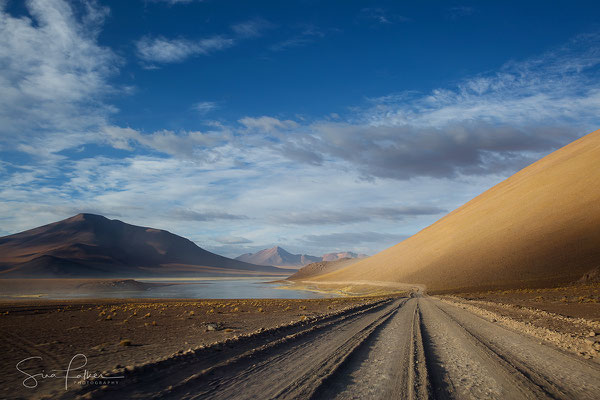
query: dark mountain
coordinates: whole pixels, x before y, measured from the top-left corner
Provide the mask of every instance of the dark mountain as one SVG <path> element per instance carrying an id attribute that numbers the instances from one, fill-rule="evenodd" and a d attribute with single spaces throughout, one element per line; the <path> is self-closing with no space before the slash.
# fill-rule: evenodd
<path id="1" fill-rule="evenodd" d="M 0 277 L 18 277 L 33 278 L 56 277 L 113 277 L 234 275 L 285 274 L 286 272 L 277 268 L 255 265 L 231 259 L 206 251 L 187 239 L 163 230 L 132 225 L 116 220 L 111 220 L 99 215 L 89 214 L 79 214 L 71 218 L 16 234 L 0 238 Z"/>

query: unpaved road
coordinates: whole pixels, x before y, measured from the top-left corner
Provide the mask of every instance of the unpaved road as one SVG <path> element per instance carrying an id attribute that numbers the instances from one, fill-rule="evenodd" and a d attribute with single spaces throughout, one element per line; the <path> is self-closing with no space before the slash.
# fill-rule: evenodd
<path id="1" fill-rule="evenodd" d="M 444 399 L 448 398 L 473 399 L 600 399 L 600 366 L 485 320 L 460 308 L 433 298 L 417 296 L 409 299 L 398 299 L 385 301 L 288 330 L 269 334 L 209 353 L 194 354 L 179 362 L 154 366 L 129 374 L 123 384 L 108 390 L 96 390 L 87 394 L 93 398 L 237 399 Z"/>

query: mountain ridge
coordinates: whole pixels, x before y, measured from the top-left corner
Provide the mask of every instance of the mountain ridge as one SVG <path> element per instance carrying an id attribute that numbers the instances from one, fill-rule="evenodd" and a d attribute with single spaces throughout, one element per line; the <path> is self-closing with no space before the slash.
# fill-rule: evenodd
<path id="1" fill-rule="evenodd" d="M 328 253 L 320 257 L 303 254 L 293 254 L 278 246 L 261 250 L 255 253 L 246 253 L 234 258 L 237 260 L 260 265 L 285 266 L 296 267 L 302 267 L 312 263 L 324 261 L 333 261 L 344 258 L 363 258 L 368 256 L 362 254 L 358 254 L 351 252 L 338 252 Z"/>
<path id="2" fill-rule="evenodd" d="M 254 265 L 227 258 L 204 250 L 190 240 L 161 229 L 131 225 L 119 220 L 111 220 L 101 215 L 81 213 L 66 219 L 0 238 L 0 277 L 94 277 L 119 276 L 189 275 L 210 273 L 225 274 L 286 273 L 277 268 Z"/>

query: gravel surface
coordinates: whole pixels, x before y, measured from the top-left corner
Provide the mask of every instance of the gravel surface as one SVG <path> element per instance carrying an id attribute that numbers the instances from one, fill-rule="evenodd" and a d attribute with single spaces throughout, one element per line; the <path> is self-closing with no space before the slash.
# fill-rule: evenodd
<path id="1" fill-rule="evenodd" d="M 472 309 L 436 298 L 414 295 L 410 298 L 383 298 L 373 302 L 327 315 L 317 316 L 289 325 L 232 340 L 220 345 L 209 346 L 128 371 L 115 371 L 126 375 L 123 384 L 114 387 L 100 388 L 78 393 L 88 398 L 257 399 L 268 398 L 291 399 L 355 399 L 376 398 L 423 399 L 427 398 L 490 399 L 596 399 L 600 398 L 600 366 L 594 362 L 564 351 L 555 346 L 483 317 Z M 67 393 L 62 398 L 72 398 L 74 393 Z"/>

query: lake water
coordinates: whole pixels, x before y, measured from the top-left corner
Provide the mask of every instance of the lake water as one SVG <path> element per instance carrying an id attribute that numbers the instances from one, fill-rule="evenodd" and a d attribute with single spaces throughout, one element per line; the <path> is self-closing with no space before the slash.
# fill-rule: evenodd
<path id="1" fill-rule="evenodd" d="M 165 299 L 174 298 L 199 299 L 254 298 L 294 298 L 299 299 L 333 297 L 330 295 L 326 295 L 309 291 L 299 290 L 281 289 L 282 285 L 266 283 L 274 278 L 254 278 L 250 279 L 199 279 L 189 280 L 181 279 L 173 280 L 163 279 L 159 280 L 143 279 L 135 279 L 141 282 L 171 284 L 163 286 L 157 286 L 144 290 L 117 290 L 88 293 L 83 292 L 61 293 L 50 293 L 39 297 L 48 299 L 107 298 L 161 298 Z"/>

